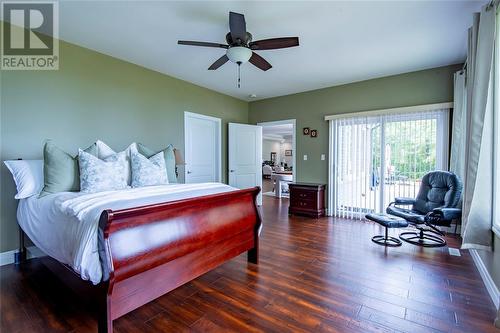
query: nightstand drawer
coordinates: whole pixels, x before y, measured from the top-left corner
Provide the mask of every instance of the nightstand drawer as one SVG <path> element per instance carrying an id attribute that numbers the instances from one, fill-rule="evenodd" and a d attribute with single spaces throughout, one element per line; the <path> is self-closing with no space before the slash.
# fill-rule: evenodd
<path id="1" fill-rule="evenodd" d="M 313 200 L 309 200 L 293 199 L 295 200 L 291 200 L 290 205 L 292 207 L 302 209 L 317 209 L 317 205 L 315 201 Z"/>
<path id="2" fill-rule="evenodd" d="M 315 191 L 301 190 L 297 190 L 293 189 L 291 195 L 294 198 L 302 200 L 315 200 L 317 199 L 318 193 Z"/>

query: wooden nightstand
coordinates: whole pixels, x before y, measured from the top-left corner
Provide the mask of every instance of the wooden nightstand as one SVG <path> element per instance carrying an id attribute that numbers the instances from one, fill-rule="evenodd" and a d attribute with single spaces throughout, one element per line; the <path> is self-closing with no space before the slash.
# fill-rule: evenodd
<path id="1" fill-rule="evenodd" d="M 305 215 L 317 218 L 325 215 L 325 207 L 324 203 L 325 197 L 325 193 L 324 195 L 326 185 L 322 184 L 308 183 L 289 183 L 289 189 L 290 197 L 289 214 Z"/>

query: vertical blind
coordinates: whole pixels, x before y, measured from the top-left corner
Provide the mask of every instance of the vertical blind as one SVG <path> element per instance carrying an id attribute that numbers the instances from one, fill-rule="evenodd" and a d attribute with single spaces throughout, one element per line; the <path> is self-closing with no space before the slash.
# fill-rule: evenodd
<path id="1" fill-rule="evenodd" d="M 448 109 L 423 112 L 346 117 L 330 120 L 330 141 L 332 155 L 330 175 L 332 190 L 330 204 L 330 215 L 346 218 L 363 218 L 366 213 L 385 211 L 385 207 L 396 197 L 415 197 L 419 189 L 422 176 L 433 170 L 447 168 L 448 150 Z"/>

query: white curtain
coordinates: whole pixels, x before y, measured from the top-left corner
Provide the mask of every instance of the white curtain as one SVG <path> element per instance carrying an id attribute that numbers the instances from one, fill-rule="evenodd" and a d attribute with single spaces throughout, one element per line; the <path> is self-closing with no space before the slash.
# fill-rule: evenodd
<path id="1" fill-rule="evenodd" d="M 461 180 L 464 180 L 466 132 L 466 105 L 467 101 L 466 97 L 467 95 L 465 81 L 465 71 L 462 70 L 454 74 L 454 101 L 452 125 L 452 140 L 450 156 L 450 171 L 459 176 Z"/>
<path id="2" fill-rule="evenodd" d="M 466 117 L 462 117 L 462 125 L 458 127 L 459 131 L 465 127 L 465 144 L 463 150 L 456 146 L 459 142 L 455 142 L 452 151 L 461 152 L 464 157 L 464 186 L 462 226 L 463 244 L 461 248 L 491 249 L 492 241 L 492 181 L 493 167 L 492 158 L 493 154 L 492 145 L 493 136 L 492 105 L 492 68 L 494 49 L 496 12 L 494 6 L 484 6 L 480 14 L 474 14 L 473 26 L 469 30 L 466 86 L 467 90 L 466 105 Z M 461 93 L 457 91 L 456 96 Z"/>

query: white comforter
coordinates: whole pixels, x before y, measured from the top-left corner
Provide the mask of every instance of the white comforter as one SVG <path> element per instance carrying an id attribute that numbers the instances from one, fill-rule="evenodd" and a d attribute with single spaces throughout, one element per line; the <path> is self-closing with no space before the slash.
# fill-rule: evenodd
<path id="1" fill-rule="evenodd" d="M 98 220 L 102 211 L 106 209 L 122 209 L 224 192 L 235 190 L 235 188 L 219 183 L 203 183 L 199 184 L 173 184 L 115 191 L 111 191 L 88 194 L 73 192 L 63 192 L 39 198 L 36 196 L 20 200 L 17 216 L 20 225 L 37 247 L 50 256 L 63 263 L 70 265 L 84 279 L 96 284 L 101 281 L 103 274 L 99 259 L 98 246 Z"/>

